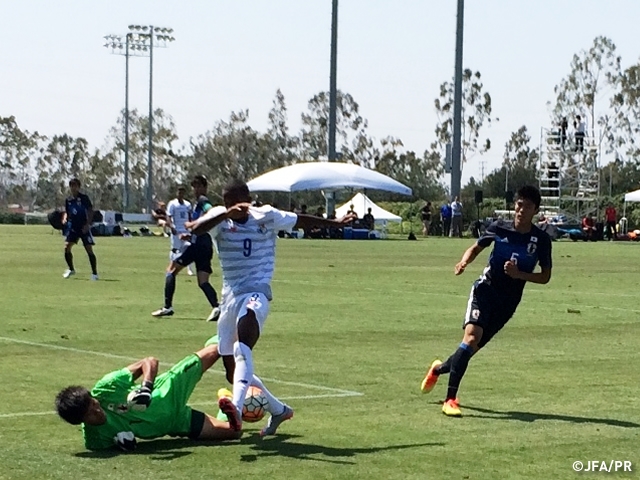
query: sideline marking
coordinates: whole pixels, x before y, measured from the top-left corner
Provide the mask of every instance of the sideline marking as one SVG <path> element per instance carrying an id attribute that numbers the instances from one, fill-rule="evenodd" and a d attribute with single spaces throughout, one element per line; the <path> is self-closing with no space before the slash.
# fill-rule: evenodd
<path id="1" fill-rule="evenodd" d="M 325 398 L 332 398 L 347 397 L 360 396 L 364 395 L 354 392 L 352 393 L 343 393 L 311 395 L 295 396 L 290 396 L 278 397 L 282 400 L 305 400 Z M 43 411 L 41 412 L 23 412 L 0 414 L 0 419 L 7 418 L 12 418 L 34 416 L 56 415 L 56 411 Z M 202 406 L 217 405 L 218 401 L 204 401 L 202 402 L 195 402 L 187 404 L 190 406 Z"/>
<path id="2" fill-rule="evenodd" d="M 271 378 L 261 377 L 265 381 L 287 385 L 320 390 L 333 393 L 314 395 L 292 396 L 282 397 L 282 400 L 298 400 L 322 398 L 331 398 L 363 396 L 363 393 L 319 385 L 310 384 L 280 380 Z M 129 361 L 137 361 L 138 358 L 122 355 L 63 346 L 57 345 L 47 344 L 0 336 L 0 341 L 10 342 L 32 346 L 57 350 L 67 351 L 75 353 L 93 355 Z M 28 412 L 0 414 L 0 418 L 10 418 L 28 416 L 40 416 L 54 414 L 57 412 L 51 411 L 44 412 Z M 197 402 L 190 405 L 212 405 L 218 402 Z M 158 362 L 163 366 L 171 367 L 176 364 L 165 362 Z M 213 371 L 209 370 L 209 373 L 224 375 L 223 371 Z"/>

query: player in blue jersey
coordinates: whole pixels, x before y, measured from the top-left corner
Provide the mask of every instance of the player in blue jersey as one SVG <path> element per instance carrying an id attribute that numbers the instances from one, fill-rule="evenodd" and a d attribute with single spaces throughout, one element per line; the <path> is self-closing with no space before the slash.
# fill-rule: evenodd
<path id="1" fill-rule="evenodd" d="M 83 244 L 88 255 L 92 271 L 91 280 L 98 280 L 97 265 L 97 260 L 93 250 L 94 240 L 90 230 L 93 216 L 93 206 L 88 196 L 80 192 L 81 182 L 76 178 L 69 180 L 69 186 L 71 194 L 65 201 L 65 211 L 62 221 L 64 226 L 65 244 L 64 254 L 68 269 L 64 272 L 63 277 L 68 278 L 76 273 L 74 268 L 72 251 L 72 247 L 81 239 Z"/>
<path id="2" fill-rule="evenodd" d="M 196 265 L 198 284 L 213 309 L 206 321 L 217 321 L 220 315 L 220 311 L 217 293 L 209 281 L 212 270 L 211 262 L 213 254 L 213 244 L 210 236 L 206 234 L 197 237 L 193 234 L 189 240 L 190 245 L 178 256 L 173 260 L 167 269 L 165 279 L 165 302 L 163 307 L 151 313 L 154 317 L 170 316 L 174 314 L 172 303 L 176 285 L 176 277 L 181 270 L 192 263 Z M 208 181 L 204 175 L 195 175 L 191 183 L 197 203 L 192 213 L 192 221 L 184 224 L 186 228 L 191 228 L 196 220 L 213 207 L 207 196 Z"/>
<path id="3" fill-rule="evenodd" d="M 518 190 L 515 205 L 515 219 L 511 221 L 499 221 L 492 223 L 474 245 L 465 251 L 460 262 L 455 267 L 454 273 L 459 276 L 482 250 L 494 243 L 488 265 L 479 279 L 473 284 L 463 325 L 464 333 L 462 342 L 454 353 L 443 363 L 437 359 L 432 363 L 421 385 L 422 393 L 428 393 L 433 389 L 440 375 L 449 373 L 448 391 L 442 410 L 447 416 L 461 416 L 457 395 L 460 383 L 472 356 L 492 339 L 512 317 L 521 299 L 526 282 L 545 284 L 549 282 L 552 270 L 551 239 L 546 233 L 532 224 L 533 217 L 538 213 L 541 199 L 539 190 L 532 186 L 525 186 Z M 533 273 L 538 264 L 541 271 Z"/>

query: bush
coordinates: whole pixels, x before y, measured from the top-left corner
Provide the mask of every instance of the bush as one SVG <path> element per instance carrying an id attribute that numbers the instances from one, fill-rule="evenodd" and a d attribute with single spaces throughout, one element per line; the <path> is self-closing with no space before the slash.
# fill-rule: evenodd
<path id="1" fill-rule="evenodd" d="M 25 222 L 25 218 L 24 214 L 5 211 L 4 212 L 0 211 L 0 224 L 12 224 L 16 225 L 18 224 L 23 225 Z"/>

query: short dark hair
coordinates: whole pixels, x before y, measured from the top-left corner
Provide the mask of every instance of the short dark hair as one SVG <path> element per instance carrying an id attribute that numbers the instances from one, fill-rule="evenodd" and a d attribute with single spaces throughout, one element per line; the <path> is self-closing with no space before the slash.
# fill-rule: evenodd
<path id="1" fill-rule="evenodd" d="M 250 192 L 246 182 L 238 178 L 231 178 L 225 185 L 223 189 L 223 195 L 226 195 L 232 192 L 239 195 L 250 196 Z"/>
<path id="2" fill-rule="evenodd" d="M 185 190 L 186 192 L 186 186 L 184 184 L 180 184 L 177 186 L 177 190 Z"/>
<path id="3" fill-rule="evenodd" d="M 194 175 L 192 182 L 191 181 L 191 186 L 194 186 L 194 184 L 199 184 L 205 187 L 205 188 L 208 187 L 208 183 L 207 178 L 203 175 Z"/>
<path id="4" fill-rule="evenodd" d="M 541 201 L 541 196 L 540 192 L 537 187 L 530 185 L 525 185 L 518 190 L 516 197 L 519 199 L 523 199 L 528 200 L 535 204 L 535 207 L 539 209 Z"/>
<path id="5" fill-rule="evenodd" d="M 91 401 L 91 396 L 89 391 L 85 388 L 81 386 L 69 386 L 58 393 L 55 399 L 55 404 L 56 410 L 59 416 L 70 424 L 77 425 L 81 424 L 89 408 Z"/>
<path id="6" fill-rule="evenodd" d="M 81 183 L 79 179 L 75 177 L 70 180 L 69 181 L 69 186 L 75 184 L 79 187 L 81 187 Z"/>

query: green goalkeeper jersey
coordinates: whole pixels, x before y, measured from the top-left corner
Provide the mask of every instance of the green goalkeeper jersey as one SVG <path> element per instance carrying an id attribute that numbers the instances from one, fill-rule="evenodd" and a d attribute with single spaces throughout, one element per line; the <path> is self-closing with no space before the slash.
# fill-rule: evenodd
<path id="1" fill-rule="evenodd" d="M 91 391 L 91 395 L 98 400 L 106 415 L 106 424 L 96 426 L 83 424 L 83 432 L 86 448 L 92 450 L 111 448 L 114 444 L 114 437 L 120 432 L 132 432 L 137 438 L 148 439 L 161 437 L 166 435 L 183 436 L 189 435 L 192 409 L 185 405 L 202 374 L 201 360 L 195 355 L 191 355 L 176 365 L 170 370 L 156 378 L 151 404 L 145 411 L 136 411 L 129 408 L 127 401 L 128 394 L 137 388 L 130 370 L 126 368 L 109 373 L 99 380 Z"/>

